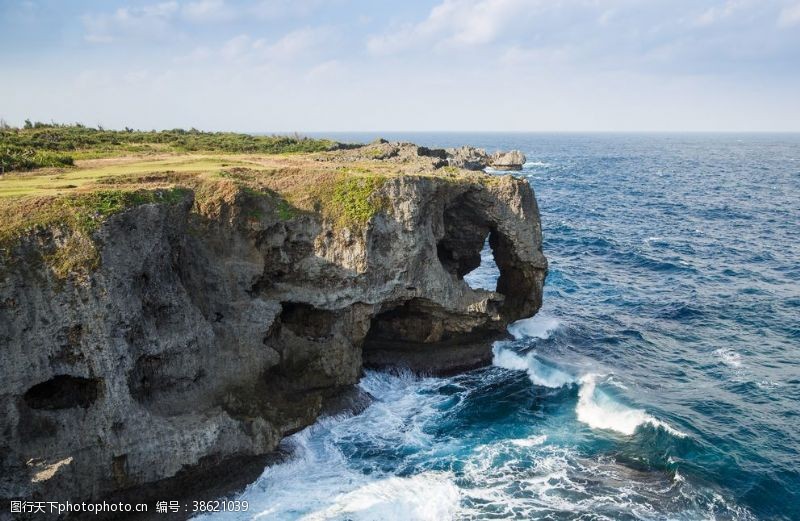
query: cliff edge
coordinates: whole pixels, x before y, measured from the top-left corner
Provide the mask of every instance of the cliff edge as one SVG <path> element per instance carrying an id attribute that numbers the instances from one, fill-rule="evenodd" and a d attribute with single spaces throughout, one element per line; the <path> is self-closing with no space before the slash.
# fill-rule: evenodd
<path id="1" fill-rule="evenodd" d="M 524 179 L 467 172 L 448 166 L 442 152 L 408 144 L 378 143 L 364 147 L 307 155 L 255 158 L 246 165 L 230 162 L 203 172 L 172 170 L 104 177 L 79 193 L 22 199 L 2 216 L 8 221 L 21 207 L 55 216 L 7 232 L 0 242 L 0 492 L 1 498 L 56 501 L 101 498 L 179 477 L 189 484 L 194 473 L 213 472 L 231 462 L 271 453 L 283 437 L 312 423 L 330 401 L 353 388 L 364 367 L 406 367 L 425 372 L 453 372 L 490 362 L 490 341 L 503 335 L 508 322 L 532 315 L 540 308 L 547 265 L 542 253 L 539 213 L 532 188 Z M 487 238 L 500 272 L 496 292 L 470 288 L 463 277 L 480 264 L 480 252 Z M 109 168 L 104 162 L 86 168 Z"/>

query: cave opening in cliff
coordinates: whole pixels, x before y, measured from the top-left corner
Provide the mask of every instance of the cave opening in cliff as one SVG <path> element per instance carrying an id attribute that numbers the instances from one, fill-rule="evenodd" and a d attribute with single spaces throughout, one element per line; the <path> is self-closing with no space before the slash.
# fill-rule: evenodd
<path id="1" fill-rule="evenodd" d="M 437 255 L 443 267 L 460 280 L 467 274 L 476 269 L 481 263 L 481 252 L 490 230 L 485 220 L 477 213 L 464 195 L 456 200 L 444 210 L 442 221 L 444 232 L 437 244 Z"/>
<path id="2" fill-rule="evenodd" d="M 57 375 L 51 379 L 33 386 L 24 394 L 23 399 L 28 407 L 32 409 L 56 410 L 77 407 L 85 408 L 95 402 L 99 395 L 101 386 L 101 380 L 67 375 Z"/>
<path id="3" fill-rule="evenodd" d="M 317 338 L 325 338 L 331 335 L 335 325 L 336 319 L 336 314 L 331 311 L 317 308 L 308 304 L 296 302 L 290 302 L 281 302 L 282 311 L 279 317 L 279 323 L 284 327 L 299 337 L 314 339 Z"/>
<path id="4" fill-rule="evenodd" d="M 490 245 L 490 234 L 487 234 L 482 250 L 480 252 L 480 264 L 471 271 L 467 273 L 463 276 L 463 280 L 473 289 L 481 289 L 491 291 L 496 291 L 498 278 L 500 274 L 498 266 L 495 259 L 494 253 Z"/>
<path id="5" fill-rule="evenodd" d="M 466 194 L 446 208 L 443 215 L 444 234 L 437 244 L 437 255 L 443 267 L 459 280 L 464 280 L 471 288 L 496 291 L 500 272 L 497 261 L 495 249 L 492 245 L 498 242 L 492 239 L 497 233 L 484 216 L 474 210 L 479 205 L 471 204 Z"/>
<path id="6" fill-rule="evenodd" d="M 491 218 L 479 210 L 483 205 L 471 199 L 468 193 L 454 200 L 444 211 L 442 222 L 444 230 L 437 244 L 437 255 L 444 269 L 459 280 L 464 280 L 471 288 L 494 291 L 504 296 L 500 312 L 507 316 L 525 316 L 531 309 L 532 303 L 538 300 L 531 293 L 536 287 L 536 277 L 534 272 L 526 267 L 520 260 L 512 239 L 494 225 Z"/>

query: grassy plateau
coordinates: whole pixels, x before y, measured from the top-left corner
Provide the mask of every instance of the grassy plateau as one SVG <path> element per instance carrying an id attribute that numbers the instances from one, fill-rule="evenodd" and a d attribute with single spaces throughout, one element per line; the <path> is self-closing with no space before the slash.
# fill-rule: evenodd
<path id="1" fill-rule="evenodd" d="M 99 261 L 93 233 L 106 218 L 131 207 L 154 202 L 172 204 L 193 197 L 193 212 L 212 218 L 226 203 L 251 201 L 241 214 L 256 220 L 267 211 L 282 221 L 307 213 L 319 214 L 336 228 L 360 228 L 387 203 L 379 191 L 388 178 L 399 175 L 420 175 L 441 177 L 449 181 L 476 180 L 476 175 L 449 167 L 436 170 L 417 157 L 397 157 L 392 145 L 381 141 L 364 147 L 296 136 L 263 136 L 178 129 L 165 131 L 107 130 L 82 126 L 34 123 L 28 121 L 23 128 L 0 127 L 0 228 L 0 261 L 12 259 L 21 239 L 42 230 L 60 230 L 55 250 L 43 255 L 60 279 L 71 273 L 96 267 Z M 488 183 L 484 175 L 477 180 Z"/>

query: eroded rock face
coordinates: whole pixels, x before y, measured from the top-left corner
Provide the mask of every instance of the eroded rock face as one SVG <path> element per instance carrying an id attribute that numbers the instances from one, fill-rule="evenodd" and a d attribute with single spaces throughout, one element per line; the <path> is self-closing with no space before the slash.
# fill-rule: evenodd
<path id="1" fill-rule="evenodd" d="M 14 253 L 17 260 L 1 267 L 0 309 L 0 497 L 51 501 L 97 498 L 177 476 L 190 484 L 194 471 L 207 471 L 228 461 L 263 455 L 275 449 L 282 437 L 312 423 L 326 404 L 351 391 L 365 364 L 378 367 L 404 365 L 423 371 L 453 372 L 489 361 L 491 339 L 503 334 L 507 322 L 533 314 L 539 309 L 547 264 L 542 254 L 539 215 L 533 191 L 526 181 L 510 177 L 477 176 L 473 182 L 429 175 L 390 177 L 379 190 L 387 205 L 360 229 L 338 229 L 314 215 L 302 214 L 283 220 L 243 194 L 199 213 L 190 196 L 179 204 L 147 204 L 109 218 L 97 234 L 102 266 L 85 280 L 57 281 L 40 262 L 29 262 L 58 232 L 43 232 L 24 241 Z M 462 278 L 480 263 L 479 253 L 488 235 L 501 274 L 496 292 L 471 289 Z M 433 162 L 444 158 L 423 150 Z"/>
<path id="2" fill-rule="evenodd" d="M 451 167 L 462 168 L 469 170 L 481 170 L 488 166 L 489 157 L 484 149 L 467 146 L 463 146 L 458 148 L 451 148 L 446 150 L 448 163 Z"/>
<path id="3" fill-rule="evenodd" d="M 489 156 L 484 149 L 467 146 L 463 146 L 459 148 L 446 149 L 448 165 L 469 170 L 484 170 L 487 166 L 500 170 L 520 170 L 526 161 L 525 155 L 518 150 L 506 151 L 497 151 Z"/>
<path id="4" fill-rule="evenodd" d="M 520 170 L 526 161 L 525 155 L 521 152 L 517 150 L 506 152 L 498 151 L 490 156 L 488 163 L 490 167 L 500 170 Z"/>

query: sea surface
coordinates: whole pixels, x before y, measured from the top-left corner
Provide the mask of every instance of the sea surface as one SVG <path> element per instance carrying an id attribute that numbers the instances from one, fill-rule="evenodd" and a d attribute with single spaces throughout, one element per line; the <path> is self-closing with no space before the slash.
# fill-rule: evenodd
<path id="1" fill-rule="evenodd" d="M 447 379 L 367 371 L 359 385 L 376 399 L 361 416 L 324 419 L 284 441 L 294 452 L 287 462 L 271 467 L 240 496 L 249 502 L 248 514 L 220 514 L 219 519 L 352 520 L 542 519 L 551 520 L 800 520 L 800 135 L 671 134 L 385 134 L 381 136 L 432 146 L 476 145 L 490 150 L 520 148 L 529 158 L 521 173 L 535 189 L 541 212 L 545 254 L 551 264 L 541 313 L 509 327 L 514 339 L 494 344 L 494 365 Z M 498 273 L 487 248 L 481 266 L 466 277 L 471 285 L 494 288 Z M 370 141 L 377 134 L 333 135 L 339 140 Z"/>

